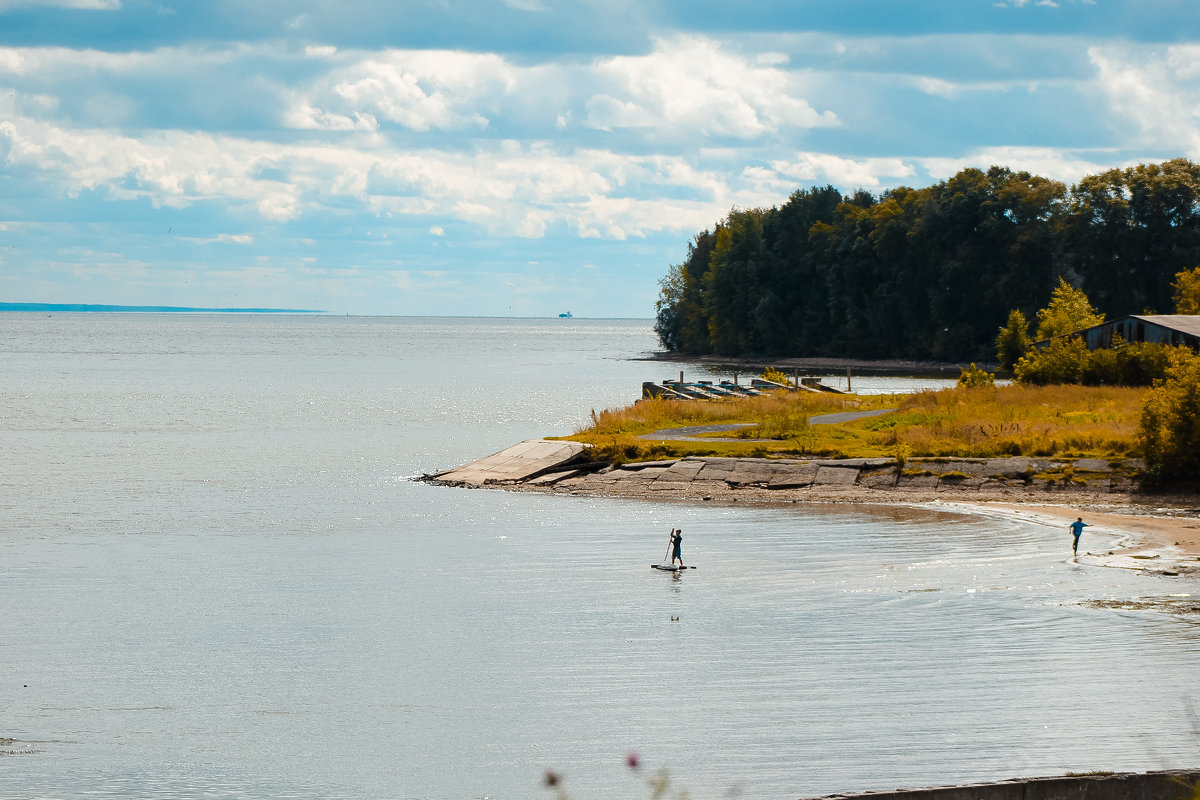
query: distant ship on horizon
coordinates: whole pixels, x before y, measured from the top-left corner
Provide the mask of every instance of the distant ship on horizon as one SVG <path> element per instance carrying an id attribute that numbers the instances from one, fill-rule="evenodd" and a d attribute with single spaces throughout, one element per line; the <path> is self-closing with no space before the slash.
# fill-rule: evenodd
<path id="1" fill-rule="evenodd" d="M 571 312 L 567 311 L 559 314 L 559 318 L 572 318 L 573 316 Z"/>

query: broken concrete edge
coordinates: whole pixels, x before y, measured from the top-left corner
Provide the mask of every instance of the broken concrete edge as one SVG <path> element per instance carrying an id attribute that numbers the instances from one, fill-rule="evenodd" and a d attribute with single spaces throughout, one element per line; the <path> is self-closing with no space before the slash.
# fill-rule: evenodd
<path id="1" fill-rule="evenodd" d="M 520 486 L 553 487 L 557 482 L 595 474 L 654 473 L 654 478 L 682 484 L 689 483 L 709 466 L 730 473 L 704 475 L 705 480 L 724 480 L 730 488 L 800 489 L 816 484 L 858 485 L 880 490 L 912 488 L 950 488 L 973 489 L 983 485 L 1025 487 L 1040 489 L 1095 489 L 1107 483 L 1101 491 L 1127 493 L 1139 491 L 1145 461 L 1138 459 L 1053 458 L 1016 456 L 988 458 L 926 456 L 905 458 L 790 458 L 786 459 L 691 456 L 640 462 L 589 461 L 591 445 L 583 445 L 576 456 L 512 478 L 492 477 L 481 480 L 458 480 L 450 476 L 468 470 L 471 465 L 418 477 L 419 481 L 452 486 Z M 796 471 L 813 473 L 797 477 Z"/>
<path id="2" fill-rule="evenodd" d="M 997 782 L 884 791 L 834 794 L 810 800 L 1191 800 L 1200 794 L 1200 768 L 1136 773 L 1112 773 L 1100 772 L 1059 776 L 1003 780 Z"/>

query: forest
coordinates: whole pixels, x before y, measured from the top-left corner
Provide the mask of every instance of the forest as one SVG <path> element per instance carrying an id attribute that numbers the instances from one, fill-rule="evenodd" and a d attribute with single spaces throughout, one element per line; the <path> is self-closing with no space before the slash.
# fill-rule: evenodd
<path id="1" fill-rule="evenodd" d="M 655 329 L 666 350 L 687 354 L 754 355 L 995 362 L 997 334 L 1013 309 L 1032 318 L 1062 280 L 1082 290 L 1104 318 L 1143 313 L 1172 313 L 1172 278 L 1200 263 L 1200 166 L 1182 158 L 1160 163 L 1113 169 L 1083 179 L 1074 186 L 1000 166 L 963 170 L 949 179 L 925 188 L 898 187 L 877 196 L 862 190 L 846 196 L 831 186 L 798 190 L 781 207 L 732 210 L 711 229 L 694 235 L 683 262 L 668 268 L 656 307 Z"/>

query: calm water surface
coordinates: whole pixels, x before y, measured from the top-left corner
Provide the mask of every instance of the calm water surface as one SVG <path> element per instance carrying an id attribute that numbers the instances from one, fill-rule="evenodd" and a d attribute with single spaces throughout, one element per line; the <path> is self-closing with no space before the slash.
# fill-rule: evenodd
<path id="1" fill-rule="evenodd" d="M 550 798 L 539 782 L 547 767 L 561 772 L 573 799 L 649 796 L 645 778 L 663 767 L 692 798 L 775 798 L 1064 772 L 1195 766 L 1200 757 L 1196 690 L 1200 629 L 1194 617 L 1090 608 L 1088 601 L 1196 593 L 1197 582 L 1070 564 L 1065 530 L 929 510 L 810 506 L 764 509 L 637 503 L 430 487 L 409 478 L 469 461 L 525 438 L 573 431 L 595 409 L 627 404 L 664 367 L 636 360 L 657 346 L 645 321 L 5 314 L 0 326 L 0 736 L 17 740 L 0 759 L 0 798 Z M 685 557 L 700 568 L 678 577 L 652 571 L 673 525 L 685 528 Z M 629 750 L 644 760 L 641 776 L 622 765 Z M 1088 531 L 1083 543 L 1098 551 L 1112 539 Z"/>

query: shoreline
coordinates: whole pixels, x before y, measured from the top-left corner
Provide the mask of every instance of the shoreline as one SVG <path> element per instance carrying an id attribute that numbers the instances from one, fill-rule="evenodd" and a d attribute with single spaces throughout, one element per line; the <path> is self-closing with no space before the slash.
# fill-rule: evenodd
<path id="1" fill-rule="evenodd" d="M 691 457 L 616 465 L 582 463 L 587 447 L 533 439 L 468 466 L 420 479 L 434 484 L 589 497 L 726 505 L 793 506 L 807 502 L 919 508 L 971 515 L 1000 517 L 1061 530 L 1064 552 L 1070 553 L 1069 523 L 1081 516 L 1089 526 L 1080 541 L 1080 562 L 1167 575 L 1200 575 L 1200 491 L 1192 488 L 1176 493 L 1149 494 L 1140 491 L 1127 472 L 1135 465 L 1107 465 L 1066 462 L 1026 459 L 969 460 L 965 459 L 909 460 L 907 469 L 882 459 L 777 460 L 753 458 Z M 1117 535 L 1115 546 L 1089 547 L 1088 532 Z M 537 463 L 512 454 L 522 451 L 551 460 Z"/>
<path id="2" fill-rule="evenodd" d="M 1200 575 L 1200 509 L 1178 496 L 1162 496 L 1065 493 L 1049 498 L 1043 490 L 979 496 L 970 490 L 889 492 L 853 487 L 827 487 L 805 491 L 802 497 L 776 490 L 737 489 L 707 494 L 605 490 L 596 488 L 577 489 L 516 483 L 507 485 L 491 484 L 487 487 L 513 491 L 622 499 L 693 503 L 697 501 L 719 505 L 792 506 L 803 504 L 839 504 L 918 508 L 981 516 L 995 516 L 1061 530 L 1064 552 L 1071 546 L 1067 525 L 1081 515 L 1094 533 L 1118 534 L 1121 538 L 1115 548 L 1095 552 L 1087 546 L 1088 529 L 1082 537 L 1079 557 L 1100 565 L 1167 574 Z"/>
<path id="3" fill-rule="evenodd" d="M 957 378 L 961 371 L 970 367 L 968 363 L 908 360 L 900 359 L 860 359 L 837 357 L 758 357 L 680 354 L 667 351 L 657 351 L 640 359 L 651 363 L 678 364 L 694 363 L 740 370 L 759 370 L 768 365 L 785 371 L 793 369 L 811 373 L 832 374 L 841 374 L 850 369 L 857 375 L 890 376 L 947 377 Z M 994 371 L 999 365 L 980 362 L 979 367 Z"/>

